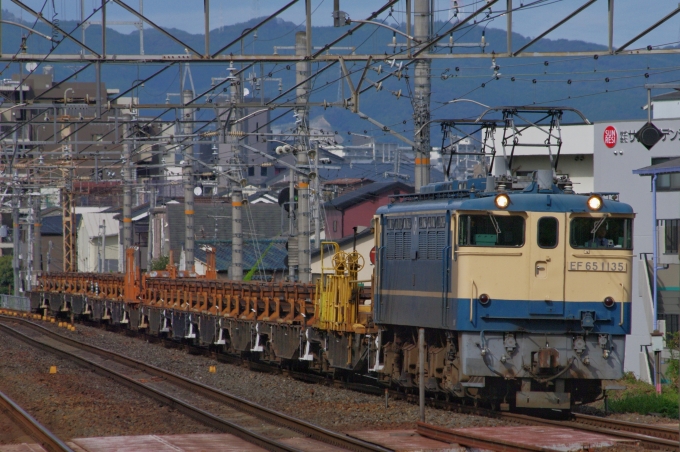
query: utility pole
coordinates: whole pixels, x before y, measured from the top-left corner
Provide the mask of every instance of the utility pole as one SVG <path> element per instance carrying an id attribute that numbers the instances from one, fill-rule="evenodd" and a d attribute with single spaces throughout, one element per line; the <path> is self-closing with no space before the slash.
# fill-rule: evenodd
<path id="1" fill-rule="evenodd" d="M 430 121 L 431 73 L 431 60 L 426 58 L 417 58 L 415 65 L 414 90 L 413 108 L 414 112 L 414 128 L 416 132 L 414 139 L 415 145 L 415 188 L 418 192 L 422 186 L 429 184 L 430 176 L 430 126 L 428 122 Z M 431 20 L 432 12 L 430 8 L 431 4 L 430 0 L 415 0 L 414 38 L 421 43 L 428 42 L 431 36 Z M 422 55 L 427 57 L 427 51 Z"/>
<path id="2" fill-rule="evenodd" d="M 298 136 L 296 145 L 297 153 L 296 166 L 306 173 L 310 172 L 308 151 L 309 151 L 309 115 L 308 104 L 310 87 L 309 82 L 302 83 L 310 75 L 310 63 L 306 61 L 296 62 L 296 84 L 300 85 L 296 89 L 296 103 L 295 112 Z M 311 273 L 310 262 L 310 225 L 309 202 L 309 178 L 298 172 L 298 194 L 297 227 L 298 275 L 298 280 L 303 283 L 310 282 Z M 297 32 L 295 38 L 295 47 L 296 55 L 309 55 L 311 51 L 310 40 L 306 32 Z M 311 12 L 307 10 L 307 14 L 308 20 Z M 310 0 L 305 1 L 309 8 Z M 290 192 L 292 198 L 294 192 Z"/>
<path id="3" fill-rule="evenodd" d="M 99 273 L 104 273 L 105 269 L 106 255 L 105 256 L 106 247 L 105 243 L 106 237 L 106 228 L 105 221 L 103 218 L 101 226 L 99 227 L 100 231 L 100 254 Z"/>
<path id="4" fill-rule="evenodd" d="M 149 185 L 149 202 L 148 217 L 149 225 L 148 229 L 147 248 L 147 267 L 146 265 L 147 272 L 151 270 L 151 265 L 153 258 L 153 244 L 154 240 L 153 233 L 153 211 L 156 206 L 156 188 L 153 182 Z"/>
<path id="5" fill-rule="evenodd" d="M 131 248 L 133 244 L 132 227 L 132 210 L 131 175 L 132 167 L 131 160 L 132 146 L 127 139 L 123 145 L 124 151 L 124 158 L 123 193 L 123 249 L 125 254 L 127 249 Z M 125 126 L 125 136 L 128 137 L 131 135 L 131 115 L 124 115 L 123 119 Z M 123 270 L 126 271 L 127 260 L 124 258 Z"/>
<path id="6" fill-rule="evenodd" d="M 32 289 L 33 275 L 33 267 L 34 263 L 33 258 L 33 241 L 34 209 L 34 205 L 29 193 L 27 200 L 28 208 L 28 216 L 25 231 L 25 256 L 26 282 L 26 290 L 29 291 Z"/>
<path id="7" fill-rule="evenodd" d="M 317 176 L 313 179 L 315 198 L 315 216 L 314 220 L 315 228 L 315 248 L 318 249 L 320 248 L 320 243 L 321 217 L 322 219 L 321 210 L 321 201 L 322 201 L 320 189 L 320 182 L 318 164 L 319 166 L 319 151 L 318 142 L 315 144 L 314 171 L 317 172 Z M 311 264 L 311 255 L 310 257 L 310 266 Z"/>
<path id="8" fill-rule="evenodd" d="M 241 175 L 240 167 L 241 163 L 238 139 L 231 134 L 229 138 L 231 145 L 231 174 L 240 176 L 239 177 L 230 177 L 231 193 L 232 240 L 232 265 L 230 269 L 230 273 L 231 279 L 239 281 L 243 279 L 243 242 L 242 213 L 243 197 L 242 188 L 238 181 Z M 236 68 L 230 68 L 230 77 L 232 77 L 230 88 L 231 100 L 233 107 L 234 122 L 238 120 L 240 116 L 240 109 L 236 108 L 234 104 L 242 102 L 240 77 L 236 78 L 235 74 Z M 241 125 L 238 123 L 231 126 L 231 131 L 236 132 L 241 130 Z"/>
<path id="9" fill-rule="evenodd" d="M 193 143 L 184 148 L 184 159 L 183 171 L 185 194 L 185 270 L 190 271 L 194 271 L 194 248 L 195 244 L 194 225 L 194 191 L 193 168 Z M 182 111 L 183 131 L 184 135 L 191 135 L 193 131 L 194 110 L 190 108 L 184 108 Z M 182 105 L 187 106 L 193 99 L 194 92 L 190 89 L 184 89 L 182 92 Z"/>
<path id="10" fill-rule="evenodd" d="M 14 288 L 13 293 L 15 296 L 19 296 L 20 275 L 20 262 L 19 257 L 20 249 L 19 245 L 20 239 L 19 221 L 20 191 L 15 185 L 12 191 L 12 207 L 13 239 L 13 282 Z M 15 184 L 17 183 L 15 173 Z"/>
<path id="11" fill-rule="evenodd" d="M 42 270 L 41 226 L 41 197 L 38 195 L 33 198 L 34 206 L 34 219 L 33 230 L 34 234 L 33 245 L 33 255 L 34 275 L 37 277 Z"/>

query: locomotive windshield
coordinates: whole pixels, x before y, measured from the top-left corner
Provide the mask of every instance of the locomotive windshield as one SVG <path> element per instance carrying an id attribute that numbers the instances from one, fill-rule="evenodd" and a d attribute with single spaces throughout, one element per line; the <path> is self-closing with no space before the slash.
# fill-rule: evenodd
<path id="1" fill-rule="evenodd" d="M 460 215 L 459 239 L 458 243 L 462 246 L 510 247 L 521 247 L 524 243 L 525 220 L 523 217 L 515 215 L 511 216 L 503 216 L 488 214 L 476 214 L 472 215 Z"/>
<path id="2" fill-rule="evenodd" d="M 604 217 L 598 218 L 583 217 L 571 219 L 570 243 L 573 248 L 607 248 L 624 249 L 628 250 L 632 249 L 632 218 L 614 218 Z"/>

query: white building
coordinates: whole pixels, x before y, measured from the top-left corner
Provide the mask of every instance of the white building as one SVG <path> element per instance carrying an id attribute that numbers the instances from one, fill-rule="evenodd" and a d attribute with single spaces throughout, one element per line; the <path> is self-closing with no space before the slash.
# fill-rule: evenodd
<path id="1" fill-rule="evenodd" d="M 118 272 L 118 241 L 119 228 L 118 221 L 114 219 L 116 213 L 83 212 L 77 228 L 77 246 L 78 272 L 95 272 L 99 273 L 110 272 Z M 101 260 L 102 240 L 104 240 L 104 255 L 103 270 Z"/>

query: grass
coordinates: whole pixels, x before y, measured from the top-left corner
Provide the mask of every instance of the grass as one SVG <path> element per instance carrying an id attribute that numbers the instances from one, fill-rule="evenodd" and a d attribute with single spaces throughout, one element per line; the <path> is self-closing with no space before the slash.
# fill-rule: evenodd
<path id="1" fill-rule="evenodd" d="M 636 379 L 632 373 L 628 373 L 620 383 L 626 386 L 626 389 L 609 400 L 609 407 L 610 411 L 620 413 L 656 414 L 673 419 L 678 419 L 679 413 L 679 400 L 678 389 L 673 385 L 663 385 L 661 394 L 657 395 L 654 386 Z"/>
<path id="2" fill-rule="evenodd" d="M 653 395 L 641 394 L 624 396 L 618 399 L 609 401 L 609 408 L 611 412 L 622 413 L 656 414 L 673 419 L 677 419 L 679 414 L 678 399 L 678 395 L 666 392 L 660 395 L 652 394 Z"/>

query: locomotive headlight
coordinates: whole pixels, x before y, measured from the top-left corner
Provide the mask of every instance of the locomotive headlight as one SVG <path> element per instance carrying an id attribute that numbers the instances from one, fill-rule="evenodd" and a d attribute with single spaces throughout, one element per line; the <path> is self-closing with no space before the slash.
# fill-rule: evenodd
<path id="1" fill-rule="evenodd" d="M 589 197 L 587 201 L 587 205 L 589 209 L 593 211 L 597 211 L 600 210 L 603 204 L 603 200 L 602 200 L 601 196 L 594 194 Z"/>
<path id="2" fill-rule="evenodd" d="M 603 302 L 606 307 L 609 308 L 613 306 L 615 302 L 614 298 L 610 296 L 609 296 L 605 298 Z"/>
<path id="3" fill-rule="evenodd" d="M 500 209 L 506 209 L 510 203 L 510 199 L 508 195 L 504 193 L 502 193 L 495 196 L 495 205 Z"/>
<path id="4" fill-rule="evenodd" d="M 478 299 L 479 299 L 480 304 L 485 305 L 487 305 L 490 301 L 490 297 L 486 294 L 481 294 Z"/>

